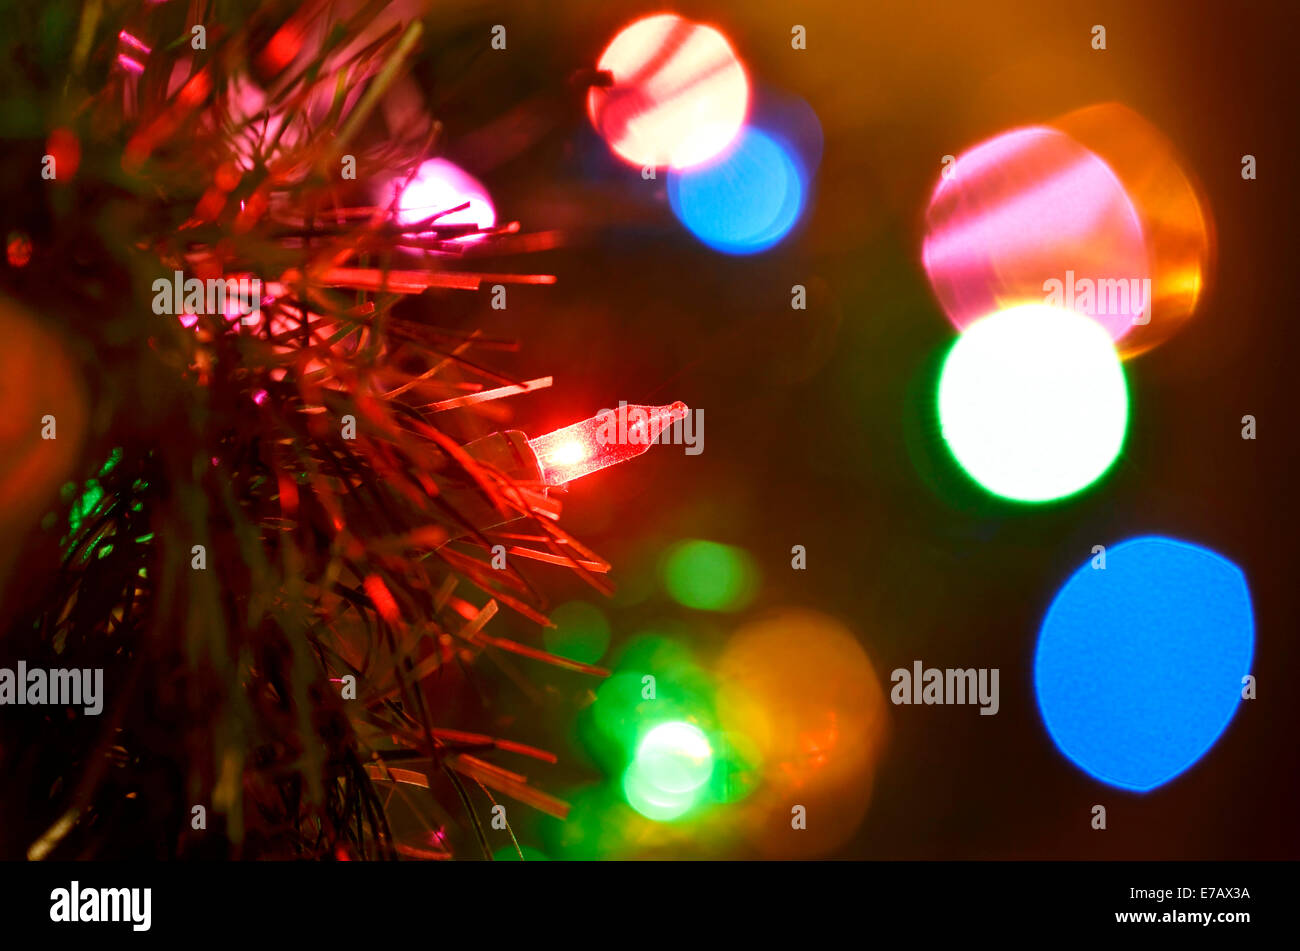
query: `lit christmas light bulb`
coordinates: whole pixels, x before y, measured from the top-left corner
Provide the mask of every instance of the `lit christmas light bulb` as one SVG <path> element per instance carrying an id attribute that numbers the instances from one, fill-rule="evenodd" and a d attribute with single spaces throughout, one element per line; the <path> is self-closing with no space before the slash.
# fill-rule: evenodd
<path id="1" fill-rule="evenodd" d="M 686 417 L 689 411 L 684 403 L 676 402 L 670 405 L 654 406 L 621 404 L 617 410 L 605 410 L 591 418 L 532 439 L 519 430 L 497 432 L 468 443 L 463 449 L 473 458 L 492 467 L 517 482 L 558 486 L 606 467 L 641 455 L 673 423 Z M 511 516 L 501 510 L 476 486 L 446 488 L 443 492 L 470 527 L 481 532 L 512 521 L 521 516 Z"/>
<path id="2" fill-rule="evenodd" d="M 617 410 L 607 410 L 591 418 L 527 441 L 535 455 L 545 483 L 551 486 L 560 485 L 644 453 L 660 434 L 677 421 L 685 418 L 688 412 L 686 405 L 679 401 L 670 405 L 652 406 L 622 404 Z"/>

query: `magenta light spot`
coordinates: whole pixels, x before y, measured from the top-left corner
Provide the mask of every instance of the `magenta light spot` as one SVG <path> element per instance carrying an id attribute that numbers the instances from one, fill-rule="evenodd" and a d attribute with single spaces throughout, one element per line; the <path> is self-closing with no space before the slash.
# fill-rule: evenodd
<path id="1" fill-rule="evenodd" d="M 1064 133 L 1042 126 L 1009 131 L 967 150 L 946 167 L 928 207 L 922 262 L 945 314 L 959 330 L 989 313 L 1019 304 L 1045 303 L 1090 314 L 1117 340 L 1150 314 L 1151 273 L 1140 219 L 1120 180 L 1102 159 Z"/>
<path id="2" fill-rule="evenodd" d="M 150 48 L 144 44 L 133 35 L 124 30 L 119 32 L 119 40 L 126 45 L 131 47 L 147 55 L 151 52 Z"/>
<path id="3" fill-rule="evenodd" d="M 413 224 L 435 216 L 434 225 L 466 224 L 486 229 L 495 225 L 496 217 L 495 209 L 486 188 L 476 179 L 452 163 L 442 159 L 433 159 L 423 163 L 412 181 L 402 192 L 399 200 L 398 219 L 402 224 Z M 463 242 L 481 240 L 481 235 L 470 234 L 454 239 Z"/>

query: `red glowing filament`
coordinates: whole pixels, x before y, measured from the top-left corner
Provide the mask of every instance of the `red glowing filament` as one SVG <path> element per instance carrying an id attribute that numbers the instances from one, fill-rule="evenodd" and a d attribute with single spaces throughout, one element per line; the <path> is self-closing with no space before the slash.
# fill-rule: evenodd
<path id="1" fill-rule="evenodd" d="M 530 440 L 528 445 L 534 451 L 546 485 L 559 485 L 642 454 L 674 423 L 685 418 L 689 411 L 685 404 L 679 401 L 670 405 L 652 406 L 623 404 L 616 410 L 605 410 L 593 417 Z"/>

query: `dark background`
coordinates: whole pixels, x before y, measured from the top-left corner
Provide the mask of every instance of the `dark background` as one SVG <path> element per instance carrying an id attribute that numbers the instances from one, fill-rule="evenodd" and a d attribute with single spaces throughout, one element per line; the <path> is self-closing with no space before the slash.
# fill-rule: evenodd
<path id="1" fill-rule="evenodd" d="M 564 569 L 529 564 L 523 571 L 558 604 L 577 598 L 601 605 L 613 628 L 608 664 L 638 631 L 675 629 L 707 668 L 735 629 L 773 609 L 805 606 L 836 618 L 854 632 L 886 688 L 890 670 L 922 659 L 927 666 L 999 668 L 1002 707 L 992 718 L 969 706 L 888 706 L 888 741 L 869 789 L 867 816 L 832 856 L 877 859 L 1273 859 L 1299 856 L 1294 541 L 1298 524 L 1293 496 L 1296 276 L 1295 4 L 1146 0 L 1106 3 L 717 0 L 673 3 L 672 11 L 721 28 L 746 64 L 759 111 L 797 96 L 819 116 L 825 145 L 803 222 L 785 242 L 764 254 L 730 258 L 695 241 L 669 211 L 664 183 L 616 160 L 587 120 L 581 76 L 620 28 L 665 6 L 616 0 L 433 3 L 412 75 L 453 159 L 487 183 L 501 219 L 566 236 L 560 249 L 483 263 L 483 270 L 555 273 L 555 286 L 511 286 L 506 311 L 488 307 L 489 292 L 423 295 L 437 322 L 520 339 L 520 352 L 492 354 L 492 366 L 522 379 L 554 375 L 552 388 L 490 405 L 515 414 L 500 424 L 538 435 L 618 404 L 684 401 L 704 414 L 702 455 L 667 446 L 574 484 L 565 497 L 565 526 L 612 563 L 617 595 L 604 603 Z M 1017 507 L 983 494 L 954 470 L 928 411 L 939 360 L 955 338 L 920 265 L 925 210 L 943 159 L 1005 130 L 1112 100 L 1132 108 L 1167 136 L 1204 193 L 1217 236 L 1207 292 L 1193 318 L 1171 340 L 1125 364 L 1133 410 L 1120 462 L 1091 489 L 1058 504 Z M 1098 783 L 1066 761 L 1046 734 L 1033 697 L 1032 660 L 1039 623 L 1058 587 L 1098 546 L 1152 533 L 1180 537 L 1220 552 L 1245 570 L 1255 608 L 1258 699 L 1242 704 L 1225 732 L 1197 765 L 1153 792 L 1138 795 Z M 568 799 L 600 784 L 618 786 L 584 746 L 578 727 L 592 679 L 520 661 L 527 678 L 475 677 L 447 722 L 555 750 L 560 765 L 527 764 L 530 782 Z M 748 551 L 762 575 L 754 602 L 736 614 L 692 612 L 669 599 L 658 576 L 665 550 L 682 538 L 712 539 Z M 759 853 L 744 838 L 716 839 L 688 818 L 607 855 L 748 857 Z M 510 819 L 522 845 L 547 848 L 548 820 L 512 805 Z M 539 645 L 538 628 L 503 610 L 493 622 L 495 632 Z M 508 26 L 507 50 L 488 48 L 492 25 Z M 790 309 L 791 285 L 808 288 L 808 310 Z M 791 570 L 791 545 L 806 546 L 808 570 Z M 1109 810 L 1105 833 L 1089 827 L 1095 803 Z M 1090 48 L 1092 25 L 1107 27 L 1107 50 Z M 1242 155 L 1257 157 L 1257 180 L 1241 179 Z M 808 49 L 791 49 L 792 25 L 806 26 Z M 1259 421 L 1256 441 L 1240 438 L 1244 414 Z M 488 430 L 467 421 L 466 440 Z M 28 163 L 18 146 L 8 164 Z"/>
<path id="2" fill-rule="evenodd" d="M 1277 858 L 1297 855 L 1296 668 L 1291 477 L 1296 299 L 1293 261 L 1295 40 L 1292 4 L 1096 3 L 677 4 L 674 11 L 721 27 L 747 64 L 758 104 L 782 94 L 803 97 L 820 116 L 826 149 L 801 230 L 766 254 L 731 258 L 700 245 L 672 218 L 662 185 L 609 157 L 566 77 L 594 61 L 615 31 L 656 5 L 607 3 L 513 4 L 483 18 L 510 25 L 509 52 L 474 56 L 454 75 L 421 77 L 453 140 L 532 95 L 549 118 L 523 149 L 510 156 L 459 155 L 492 189 L 500 216 L 569 232 L 570 247 L 528 259 L 528 269 L 557 273 L 557 286 L 513 291 L 509 310 L 486 318 L 525 341 L 515 371 L 557 377 L 547 399 L 518 400 L 519 427 L 539 433 L 612 405 L 682 401 L 705 412 L 704 453 L 690 458 L 672 446 L 573 486 L 566 502 L 566 525 L 614 564 L 613 580 L 637 593 L 609 606 L 615 641 L 650 618 L 691 614 L 647 588 L 663 546 L 680 537 L 708 538 L 748 549 L 764 579 L 751 611 L 800 604 L 834 615 L 856 632 L 886 687 L 890 670 L 922 658 L 928 665 L 1001 668 L 1001 713 L 982 718 L 973 707 L 896 707 L 866 821 L 836 855 L 859 858 Z M 923 214 L 942 159 L 1000 131 L 1108 100 L 1127 104 L 1165 133 L 1204 190 L 1217 231 L 1217 259 L 1197 314 L 1172 340 L 1126 364 L 1133 408 L 1121 462 L 1091 490 L 1059 504 L 1021 507 L 995 502 L 953 476 L 924 414 L 937 359 L 955 339 L 920 266 Z M 1093 782 L 1055 751 L 1037 713 L 1030 672 L 1038 624 L 1057 588 L 1093 548 L 1144 534 L 1167 534 L 1213 548 L 1244 568 L 1255 604 L 1257 692 L 1199 764 L 1149 795 L 1132 794 Z M 745 615 L 703 618 L 697 647 L 705 657 Z M 561 728 L 574 711 L 558 706 L 536 729 Z M 809 288 L 808 311 L 790 310 L 790 286 Z M 1089 828 L 1092 804 L 1108 807 L 1108 831 Z M 791 545 L 807 546 L 808 570 L 790 570 Z M 790 49 L 792 24 L 807 27 L 808 50 Z M 1090 49 L 1092 24 L 1107 26 L 1107 50 Z M 1242 415 L 1257 417 L 1258 440 L 1241 439 Z M 1258 180 L 1240 178 L 1245 153 L 1258 159 Z"/>

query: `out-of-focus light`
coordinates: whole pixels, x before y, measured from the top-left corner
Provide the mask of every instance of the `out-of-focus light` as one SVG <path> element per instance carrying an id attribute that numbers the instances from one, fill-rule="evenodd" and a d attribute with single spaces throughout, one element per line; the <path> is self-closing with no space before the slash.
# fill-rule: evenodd
<path id="1" fill-rule="evenodd" d="M 706 735 L 695 725 L 682 721 L 674 721 L 657 725 L 646 734 L 639 744 L 634 758 L 623 778 L 624 791 L 630 805 L 644 816 L 659 821 L 667 821 L 681 816 L 696 804 L 713 771 L 713 751 Z"/>
<path id="2" fill-rule="evenodd" d="M 807 182 L 802 165 L 780 139 L 753 127 L 745 129 L 734 146 L 712 164 L 670 175 L 667 188 L 670 204 L 677 217 L 699 240 L 710 247 L 731 254 L 752 254 L 768 249 L 780 242 L 797 222 L 804 206 Z"/>
<path id="3" fill-rule="evenodd" d="M 423 162 L 415 176 L 402 192 L 398 204 L 398 221 L 403 224 L 414 224 L 438 214 L 435 225 L 463 224 L 489 230 L 496 222 L 495 208 L 485 186 L 472 176 L 454 164 L 440 157 Z M 465 243 L 481 240 L 482 235 L 470 234 L 453 239 Z M 456 211 L 449 211 L 467 202 L 468 206 Z"/>
<path id="4" fill-rule="evenodd" d="M 739 760 L 744 801 L 734 804 L 736 820 L 749 834 L 745 838 L 766 854 L 785 857 L 808 857 L 828 852 L 852 836 L 866 809 L 887 730 L 887 704 L 878 677 L 854 634 L 830 617 L 808 610 L 784 610 L 739 628 L 717 663 L 718 758 Z M 791 829 L 791 807 L 796 803 L 807 807 L 807 829 Z M 812 815 L 835 815 L 834 823 L 813 823 Z"/>
<path id="5" fill-rule="evenodd" d="M 639 670 L 619 670 L 601 683 L 595 692 L 595 702 L 589 707 L 591 722 L 602 738 L 612 741 L 617 748 L 615 756 L 611 760 L 621 757 L 622 762 L 627 762 L 635 741 L 636 725 L 642 718 L 651 714 L 656 701 L 645 698 L 642 678 L 647 675 Z"/>
<path id="6" fill-rule="evenodd" d="M 631 405 L 623 404 L 616 410 L 606 410 L 588 419 L 529 440 L 528 444 L 535 454 L 546 485 L 560 485 L 644 453 L 674 422 L 685 418 L 689 410 L 685 404 L 679 401 L 672 404 L 660 406 Z"/>
<path id="7" fill-rule="evenodd" d="M 61 127 L 55 129 L 50 133 L 46 146 L 46 153 L 54 158 L 56 173 L 55 183 L 65 184 L 75 175 L 80 163 L 81 151 L 79 138 L 71 129 Z"/>
<path id="8" fill-rule="evenodd" d="M 612 85 L 591 87 L 588 97 L 588 112 L 593 124 L 616 154 L 633 165 L 682 169 L 701 164 L 722 152 L 734 140 L 746 117 L 749 100 L 749 83 L 743 68 L 727 39 L 716 29 L 669 14 L 656 14 L 636 21 L 619 32 L 600 56 L 597 68 L 612 75 Z"/>
<path id="9" fill-rule="evenodd" d="M 695 791 L 684 793 L 675 793 L 662 790 L 646 780 L 642 772 L 634 761 L 628 768 L 623 777 L 623 791 L 628 804 L 643 816 L 658 822 L 667 822 L 681 817 L 695 805 L 699 797 Z"/>
<path id="10" fill-rule="evenodd" d="M 962 153 L 943 171 L 928 208 L 922 261 L 934 291 L 948 317 L 959 330 L 993 311 L 1027 303 L 1050 303 L 1089 313 L 1116 341 L 1128 334 L 1136 320 L 1151 320 L 1151 272 L 1141 220 L 1121 180 L 1103 159 L 1064 132 L 1042 125 L 1005 132 Z"/>
<path id="11" fill-rule="evenodd" d="M 610 639 L 610 627 L 604 613 L 596 606 L 584 601 L 572 601 L 559 606 L 551 612 L 550 619 L 556 627 L 544 629 L 543 635 L 547 650 L 557 655 L 583 663 L 593 664 L 600 660 L 608 647 Z"/>
<path id="12" fill-rule="evenodd" d="M 123 45 L 127 46 L 147 55 L 151 53 L 151 49 L 132 34 L 124 30 L 119 32 L 118 39 Z"/>
<path id="13" fill-rule="evenodd" d="M 750 556 L 741 549 L 705 540 L 687 540 L 674 545 L 666 555 L 663 570 L 665 584 L 670 595 L 682 605 L 702 610 L 733 611 L 741 609 L 752 600 L 757 586 L 757 570 Z"/>
<path id="14" fill-rule="evenodd" d="M 1249 590 L 1242 570 L 1219 554 L 1191 543 L 1160 537 L 1144 537 L 1117 544 L 1077 570 L 1056 595 L 1040 628 L 1033 680 L 1040 712 L 1052 740 L 1065 756 L 1099 781 L 1143 792 L 1164 784 L 1195 764 L 1226 729 L 1240 702 L 1253 656 L 1254 624 Z"/>
<path id="15" fill-rule="evenodd" d="M 648 781 L 661 790 L 672 793 L 687 793 L 699 788 L 707 782 L 713 770 L 713 751 L 706 735 L 693 724 L 678 721 L 660 724 L 649 731 L 639 744 L 635 762 Z"/>
<path id="16" fill-rule="evenodd" d="M 621 824 L 610 820 L 614 810 L 620 810 L 626 815 L 623 796 L 610 784 L 602 783 L 566 790 L 564 796 L 570 805 L 568 817 L 562 821 L 544 817 L 540 824 L 541 844 L 547 853 L 559 859 L 606 860 L 619 854 L 619 848 L 622 844 Z"/>
<path id="17" fill-rule="evenodd" d="M 1149 122 L 1127 106 L 1112 102 L 1082 108 L 1051 122 L 1052 127 L 1066 133 L 1100 157 L 1117 176 L 1141 222 L 1151 280 L 1149 321 L 1136 324 L 1120 342 L 1121 355 L 1127 358 L 1153 348 L 1176 333 L 1193 314 L 1204 291 L 1214 261 L 1214 231 L 1207 201 L 1199 185 L 1184 170 L 1173 144 Z"/>
<path id="18" fill-rule="evenodd" d="M 710 793 L 712 798 L 721 803 L 737 802 L 752 794 L 761 781 L 762 755 L 752 738 L 741 734 L 725 734 L 720 734 L 715 752 L 715 767 L 710 782 Z"/>
<path id="19" fill-rule="evenodd" d="M 656 625 L 656 633 L 639 633 L 621 647 L 612 665 L 614 673 L 596 688 L 594 700 L 579 719 L 578 730 L 584 749 L 611 775 L 623 775 L 650 726 L 671 720 L 707 724 L 712 718 L 714 685 L 712 679 L 697 663 L 685 642 L 696 638 L 694 629 L 671 624 Z M 675 632 L 670 637 L 662 636 L 663 629 Z"/>
<path id="20" fill-rule="evenodd" d="M 549 857 L 543 851 L 525 845 L 517 847 L 513 845 L 501 846 L 491 854 L 494 861 L 549 861 Z"/>
<path id="21" fill-rule="evenodd" d="M 945 360 L 939 380 L 938 407 L 943 437 L 959 464 L 976 482 L 995 495 L 1024 502 L 1043 502 L 1070 496 L 1094 482 L 1111 466 L 1121 448 L 1127 428 L 1128 394 L 1121 363 L 1107 333 L 1087 315 L 1042 305 L 1024 305 L 995 313 L 972 324 L 959 338 Z"/>
<path id="22" fill-rule="evenodd" d="M 10 231 L 7 238 L 7 260 L 12 267 L 19 268 L 24 267 L 30 262 L 32 255 L 32 245 L 30 237 L 24 232 Z"/>

